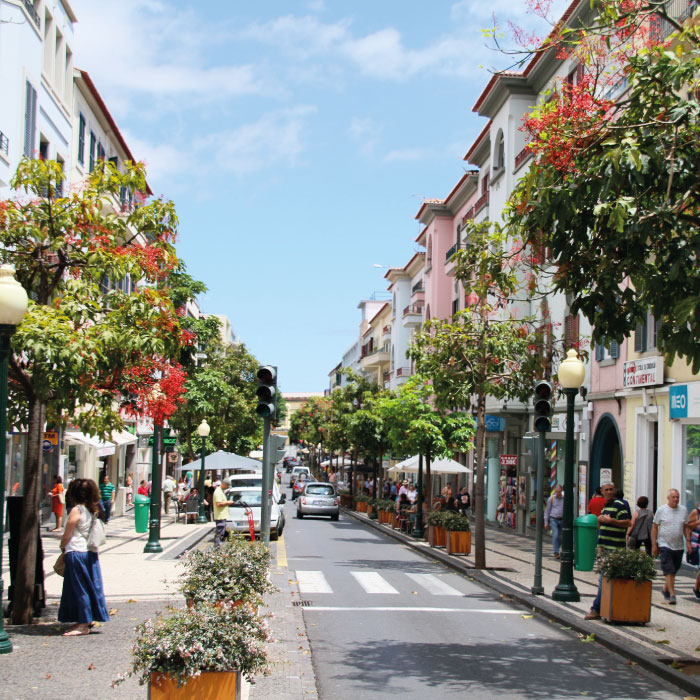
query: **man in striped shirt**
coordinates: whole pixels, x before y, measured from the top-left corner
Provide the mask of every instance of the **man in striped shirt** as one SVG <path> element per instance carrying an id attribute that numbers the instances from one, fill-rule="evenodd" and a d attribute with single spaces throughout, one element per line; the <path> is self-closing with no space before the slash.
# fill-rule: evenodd
<path id="1" fill-rule="evenodd" d="M 110 481 L 109 476 L 105 473 L 102 482 L 99 487 L 102 507 L 104 511 L 105 517 L 104 522 L 107 524 L 110 518 L 115 495 L 115 486 Z"/>
<path id="2" fill-rule="evenodd" d="M 626 548 L 626 533 L 631 521 L 625 505 L 622 501 L 615 498 L 615 486 L 611 483 L 602 485 L 602 493 L 605 500 L 605 504 L 598 518 L 599 529 L 598 540 L 598 555 L 601 559 L 609 552 L 619 548 Z M 584 618 L 588 620 L 600 619 L 600 612 L 602 589 L 602 576 L 600 576 L 597 594 L 590 611 Z"/>

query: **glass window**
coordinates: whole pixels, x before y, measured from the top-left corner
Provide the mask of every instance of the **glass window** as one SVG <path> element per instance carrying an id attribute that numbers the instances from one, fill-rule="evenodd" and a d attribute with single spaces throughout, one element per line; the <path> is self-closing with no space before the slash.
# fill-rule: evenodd
<path id="1" fill-rule="evenodd" d="M 306 494 L 334 496 L 334 490 L 332 486 L 326 485 L 313 485 L 311 484 L 306 487 Z"/>
<path id="2" fill-rule="evenodd" d="M 690 511 L 700 500 L 700 425 L 687 425 L 683 427 L 683 448 L 682 483 L 681 503 L 686 505 Z"/>

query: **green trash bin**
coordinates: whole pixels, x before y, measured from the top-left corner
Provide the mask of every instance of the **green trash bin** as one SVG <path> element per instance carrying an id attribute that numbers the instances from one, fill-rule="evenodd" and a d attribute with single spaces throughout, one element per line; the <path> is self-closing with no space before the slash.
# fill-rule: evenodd
<path id="1" fill-rule="evenodd" d="M 146 533 L 148 530 L 148 525 L 150 505 L 150 498 L 141 494 L 137 494 L 134 499 L 135 525 L 135 531 L 138 533 Z"/>
<path id="2" fill-rule="evenodd" d="M 598 525 L 597 516 L 591 514 L 581 516 L 574 521 L 574 531 L 575 569 L 581 571 L 592 571 L 594 567 L 597 543 L 598 529 Z"/>

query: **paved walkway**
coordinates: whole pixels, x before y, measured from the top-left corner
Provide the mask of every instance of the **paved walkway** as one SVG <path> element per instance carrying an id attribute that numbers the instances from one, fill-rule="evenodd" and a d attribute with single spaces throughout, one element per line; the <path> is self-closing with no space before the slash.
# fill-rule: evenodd
<path id="1" fill-rule="evenodd" d="M 362 514 L 346 511 L 350 515 L 377 529 L 381 530 L 427 556 L 436 559 L 498 591 L 504 599 L 519 602 L 585 635 L 594 634 L 596 640 L 628 658 L 631 663 L 641 663 L 650 670 L 700 697 L 700 677 L 688 675 L 672 668 L 671 664 L 680 660 L 693 661 L 696 675 L 700 669 L 700 604 L 691 593 L 696 571 L 684 567 L 679 574 L 676 584 L 678 604 L 672 607 L 665 603 L 661 594 L 663 580 L 660 573 L 654 581 L 651 622 L 641 626 L 610 625 L 601 621 L 590 622 L 583 620 L 596 594 L 598 575 L 594 572 L 575 571 L 575 582 L 582 600 L 578 603 L 559 603 L 551 599 L 551 592 L 559 581 L 560 561 L 553 559 L 550 541 L 544 543 L 542 580 L 545 596 L 533 596 L 530 590 L 533 584 L 535 551 L 534 539 L 517 534 L 505 528 L 486 527 L 487 571 L 474 569 L 473 542 L 471 556 L 447 555 L 443 548 L 431 548 L 426 541 L 418 541 Z"/>
<path id="2" fill-rule="evenodd" d="M 174 516 L 163 516 L 160 541 L 164 551 L 159 554 L 144 554 L 143 549 L 149 535 L 135 533 L 133 513 L 110 520 L 107 526 L 107 543 L 99 555 L 110 617 L 110 622 L 95 629 L 89 636 L 66 638 L 61 637 L 62 628 L 56 619 L 63 579 L 54 574 L 52 566 L 59 553 L 60 533 L 42 532 L 47 607 L 35 625 L 27 626 L 5 625 L 13 645 L 13 653 L 0 657 L 0 699 L 5 700 L 40 700 L 66 696 L 76 700 L 135 700 L 147 697 L 147 689 L 131 679 L 113 689 L 112 680 L 129 669 L 134 626 L 169 606 L 183 607 L 184 601 L 176 592 L 179 558 L 187 549 L 209 545 L 213 535 L 213 525 L 187 525 L 175 522 Z M 268 609 L 274 616 L 270 623 L 275 641 L 270 645 L 271 673 L 250 688 L 250 699 L 309 700 L 318 698 L 301 608 L 291 605 L 299 590 L 288 574 L 283 538 L 277 543 L 272 543 L 273 563 L 271 578 L 280 591 L 266 598 Z M 5 572 L 5 580 L 9 582 L 9 572 Z M 7 551 L 2 561 L 8 562 Z M 249 691 L 244 687 L 244 700 Z"/>

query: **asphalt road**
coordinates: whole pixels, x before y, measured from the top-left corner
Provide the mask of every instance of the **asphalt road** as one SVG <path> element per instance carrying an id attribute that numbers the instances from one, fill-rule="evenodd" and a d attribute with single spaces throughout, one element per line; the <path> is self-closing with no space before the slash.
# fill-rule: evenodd
<path id="1" fill-rule="evenodd" d="M 326 518 L 295 519 L 295 503 L 287 502 L 284 537 L 291 578 L 298 581 L 308 635 L 320 699 L 331 700 L 370 700 L 395 696 L 408 700 L 496 697 L 529 700 L 541 698 L 668 699 L 684 696 L 599 645 L 582 641 L 575 633 L 503 601 L 494 593 L 348 518 L 333 522 Z"/>

